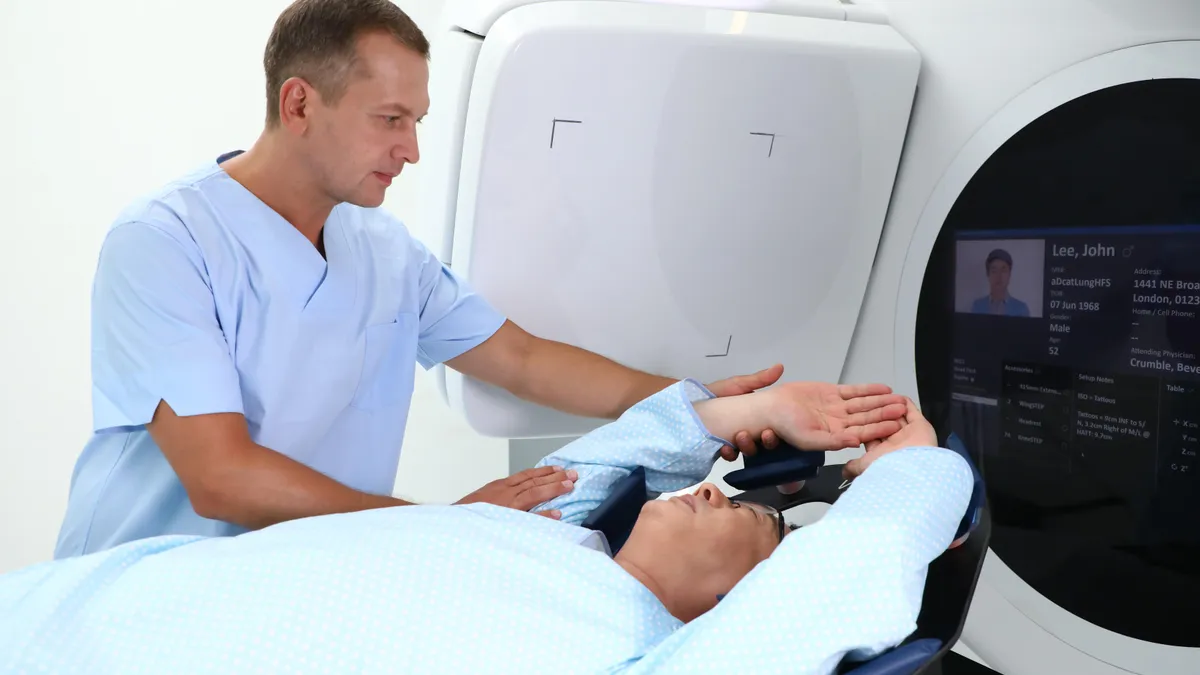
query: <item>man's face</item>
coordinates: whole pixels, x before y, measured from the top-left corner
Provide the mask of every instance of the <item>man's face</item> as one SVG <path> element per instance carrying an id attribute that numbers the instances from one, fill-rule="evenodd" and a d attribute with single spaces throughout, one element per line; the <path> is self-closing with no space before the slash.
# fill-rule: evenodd
<path id="1" fill-rule="evenodd" d="M 360 38 L 357 49 L 358 59 L 343 95 L 333 107 L 316 100 L 311 108 L 311 122 L 307 136 L 307 153 L 324 189 L 335 202 L 346 202 L 369 208 L 381 206 L 387 189 L 406 164 L 415 164 L 419 158 L 416 125 L 428 111 L 428 67 L 424 57 L 398 43 L 389 34 L 371 33 Z"/>
<path id="2" fill-rule="evenodd" d="M 1011 270 L 1009 266 L 1004 260 L 993 260 L 988 264 L 987 271 L 991 294 L 998 297 L 1006 294 L 1009 283 Z"/>
<path id="3" fill-rule="evenodd" d="M 630 536 L 630 544 L 636 540 L 652 548 L 653 556 L 670 567 L 670 573 L 697 594 L 697 603 L 715 602 L 717 595 L 727 593 L 758 564 L 769 557 L 780 542 L 779 526 L 776 515 L 764 508 L 749 504 L 732 502 L 714 485 L 707 483 L 700 486 L 693 494 L 662 500 L 652 500 L 645 505 Z"/>

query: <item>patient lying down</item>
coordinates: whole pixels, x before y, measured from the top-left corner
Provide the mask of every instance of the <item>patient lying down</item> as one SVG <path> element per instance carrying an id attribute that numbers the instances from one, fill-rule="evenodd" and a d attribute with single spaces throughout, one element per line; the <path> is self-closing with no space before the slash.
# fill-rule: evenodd
<path id="1" fill-rule="evenodd" d="M 928 564 L 948 547 L 970 499 L 972 469 L 953 451 L 936 448 L 932 430 L 912 404 L 882 388 L 791 383 L 743 396 L 716 399 L 690 379 L 644 400 L 615 421 L 566 446 L 542 462 L 578 472 L 575 490 L 540 507 L 560 510 L 561 520 L 486 504 L 400 507 L 293 521 L 232 538 L 158 537 L 85 556 L 37 565 L 0 577 L 0 671 L 64 672 L 611 673 L 832 673 L 844 655 L 869 656 L 899 643 L 914 629 Z M 627 542 L 614 559 L 599 534 L 578 526 L 630 470 L 643 465 L 652 493 L 673 492 L 697 485 L 709 474 L 725 440 L 737 430 L 768 428 L 803 449 L 838 449 L 867 441 L 868 453 L 846 467 L 856 481 L 818 523 L 795 531 L 782 528 L 768 508 L 732 503 L 708 483 L 690 495 L 647 502 Z"/>

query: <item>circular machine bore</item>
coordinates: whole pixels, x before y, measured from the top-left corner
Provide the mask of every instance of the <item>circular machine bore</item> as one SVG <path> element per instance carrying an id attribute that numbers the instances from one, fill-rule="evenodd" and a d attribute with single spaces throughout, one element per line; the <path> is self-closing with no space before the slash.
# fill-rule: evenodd
<path id="1" fill-rule="evenodd" d="M 915 360 L 920 400 L 944 441 L 952 434 L 965 444 L 983 472 L 993 521 L 992 552 L 1042 596 L 1085 621 L 1135 639 L 1184 647 L 1200 647 L 1194 615 L 1200 604 L 1200 79 L 1159 79 L 1113 86 L 1082 96 L 1041 116 L 1007 141 L 979 169 L 955 202 L 936 241 L 924 276 L 916 323 Z"/>

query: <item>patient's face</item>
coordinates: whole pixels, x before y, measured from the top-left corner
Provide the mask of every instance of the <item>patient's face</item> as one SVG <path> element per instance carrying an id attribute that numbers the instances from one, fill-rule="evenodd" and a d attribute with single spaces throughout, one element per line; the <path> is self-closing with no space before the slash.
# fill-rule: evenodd
<path id="1" fill-rule="evenodd" d="M 779 544 L 781 539 L 778 514 L 764 506 L 731 502 L 715 485 L 705 483 L 692 494 L 647 502 L 621 554 L 649 573 L 661 584 L 675 587 L 670 593 L 684 593 L 693 596 L 686 601 L 700 614 L 715 604 L 718 595 L 725 594 L 759 563 L 766 559 Z"/>
<path id="2" fill-rule="evenodd" d="M 1010 280 L 1011 270 L 1008 264 L 1002 260 L 993 260 L 987 267 L 990 290 L 994 295 L 1001 296 L 1007 292 Z"/>

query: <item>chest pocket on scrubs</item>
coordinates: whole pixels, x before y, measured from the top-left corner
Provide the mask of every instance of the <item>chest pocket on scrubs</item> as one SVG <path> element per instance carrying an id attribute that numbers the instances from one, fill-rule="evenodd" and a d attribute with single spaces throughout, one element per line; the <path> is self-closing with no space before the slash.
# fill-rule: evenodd
<path id="1" fill-rule="evenodd" d="M 414 385 L 418 328 L 417 317 L 413 314 L 401 314 L 395 322 L 374 325 L 366 327 L 364 357 L 360 382 L 351 402 L 352 407 L 367 411 L 386 409 L 408 400 Z"/>

